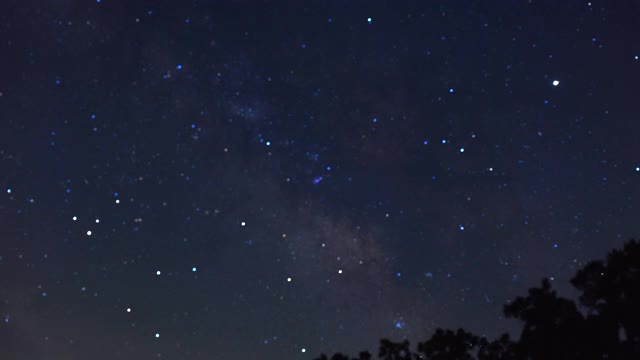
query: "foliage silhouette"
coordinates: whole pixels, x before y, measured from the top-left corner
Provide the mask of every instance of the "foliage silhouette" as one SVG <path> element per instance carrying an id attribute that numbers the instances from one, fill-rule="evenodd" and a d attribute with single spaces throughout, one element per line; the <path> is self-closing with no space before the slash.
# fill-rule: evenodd
<path id="1" fill-rule="evenodd" d="M 621 353 L 629 354 L 640 354 L 640 292 L 640 243 L 636 241 L 628 241 L 621 250 L 615 249 L 608 254 L 606 261 L 592 261 L 579 271 L 570 282 L 583 293 L 579 298 L 581 304 L 588 309 L 589 313 L 587 320 L 592 331 L 598 331 L 601 337 L 598 343 L 602 350 L 613 349 L 620 350 L 620 354 L 611 354 L 619 357 Z"/>
<path id="2" fill-rule="evenodd" d="M 582 338 L 580 333 L 583 325 L 584 318 L 577 308 L 575 303 L 569 300 L 558 297 L 551 287 L 549 281 L 544 279 L 540 288 L 531 288 L 527 297 L 519 297 L 510 304 L 504 306 L 504 312 L 506 316 L 518 319 L 524 322 L 523 329 L 516 347 L 516 353 L 520 358 L 543 359 L 569 359 L 575 354 L 581 351 Z"/>
<path id="3" fill-rule="evenodd" d="M 370 360 L 372 359 L 372 355 L 368 352 L 364 351 L 360 353 L 358 358 L 349 358 L 349 356 L 338 353 L 334 354 L 330 359 L 331 360 Z M 318 358 L 315 360 L 330 360 L 327 356 L 323 354 Z"/>
<path id="4" fill-rule="evenodd" d="M 383 339 L 380 346 L 379 353 L 379 358 L 383 360 L 412 360 L 412 355 L 409 345 L 409 341 L 406 340 L 402 342 L 395 343 L 387 339 Z"/>
<path id="5" fill-rule="evenodd" d="M 511 340 L 509 335 L 505 333 L 499 339 L 489 342 L 483 338 L 481 341 L 478 357 L 479 360 L 500 360 L 517 359 L 516 344 L 515 342 Z"/>
<path id="6" fill-rule="evenodd" d="M 620 249 L 613 249 L 604 261 L 591 261 L 572 278 L 571 284 L 581 291 L 578 303 L 558 296 L 547 279 L 542 280 L 541 286 L 529 289 L 527 296 L 517 298 L 503 307 L 504 314 L 508 317 L 520 320 L 523 326 L 519 339 L 513 341 L 507 333 L 492 342 L 462 329 L 454 330 L 437 329 L 430 339 L 417 344 L 416 352 L 411 352 L 409 341 L 396 342 L 386 339 L 380 340 L 379 359 L 387 360 L 551 360 L 640 359 L 640 243 L 631 239 Z M 332 356 L 330 360 L 350 360 L 348 356 L 339 353 Z M 371 360 L 369 352 L 362 352 L 359 357 L 351 360 Z M 325 354 L 315 360 L 329 360 Z"/>
<path id="7" fill-rule="evenodd" d="M 480 343 L 480 339 L 476 336 L 459 328 L 456 332 L 449 330 L 437 329 L 434 335 L 427 341 L 418 344 L 418 354 L 427 359 L 440 360 L 471 360 L 475 358 L 470 352 L 476 349 Z"/>

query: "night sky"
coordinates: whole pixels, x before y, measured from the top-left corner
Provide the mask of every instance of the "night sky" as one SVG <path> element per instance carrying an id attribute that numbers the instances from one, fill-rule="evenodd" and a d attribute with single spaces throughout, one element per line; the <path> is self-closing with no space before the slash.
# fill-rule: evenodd
<path id="1" fill-rule="evenodd" d="M 229 1 L 3 0 L 0 9 L 0 353 L 1 359 L 309 359 L 322 353 L 375 351 L 379 338 L 426 340 L 437 327 L 462 328 L 490 337 L 520 328 L 502 316 L 502 305 L 548 277 L 563 296 L 575 295 L 567 282 L 578 268 L 640 233 L 639 209 L 640 187 L 640 4 L 636 1 L 283 1 Z"/>

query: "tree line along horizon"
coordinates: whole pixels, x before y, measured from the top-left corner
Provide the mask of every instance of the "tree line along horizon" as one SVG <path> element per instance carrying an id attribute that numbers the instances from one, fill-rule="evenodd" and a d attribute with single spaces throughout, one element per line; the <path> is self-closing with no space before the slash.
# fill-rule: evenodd
<path id="1" fill-rule="evenodd" d="M 543 279 L 540 286 L 529 288 L 527 296 L 520 296 L 503 306 L 503 312 L 506 317 L 519 320 L 523 325 L 518 339 L 513 339 L 507 332 L 492 341 L 461 328 L 456 330 L 438 328 L 430 338 L 417 344 L 416 348 L 412 349 L 408 340 L 397 342 L 384 338 L 379 342 L 378 359 L 385 360 L 580 360 L 611 359 L 640 360 L 640 242 L 632 239 L 624 243 L 622 249 L 612 249 L 605 259 L 591 261 L 578 271 L 569 282 L 580 292 L 578 302 L 558 296 L 548 279 Z M 374 356 L 368 351 L 362 351 L 355 358 L 338 352 L 329 357 L 323 354 L 313 360 L 371 360 Z"/>

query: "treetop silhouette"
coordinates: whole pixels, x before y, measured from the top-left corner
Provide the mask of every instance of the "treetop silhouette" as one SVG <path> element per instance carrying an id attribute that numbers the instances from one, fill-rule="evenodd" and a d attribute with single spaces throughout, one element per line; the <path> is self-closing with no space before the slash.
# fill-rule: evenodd
<path id="1" fill-rule="evenodd" d="M 416 351 L 411 351 L 409 341 L 393 342 L 387 339 L 381 339 L 378 357 L 383 360 L 543 360 L 640 359 L 640 243 L 631 239 L 620 249 L 613 249 L 604 261 L 591 261 L 571 279 L 571 284 L 581 291 L 578 304 L 569 299 L 559 297 L 547 278 L 543 280 L 540 287 L 530 288 L 526 296 L 517 298 L 504 306 L 503 312 L 508 317 L 520 320 L 523 324 L 519 339 L 514 341 L 505 333 L 493 342 L 462 329 L 454 330 L 437 329 L 430 339 L 418 343 Z M 357 359 L 339 353 L 332 356 L 330 360 L 368 360 L 372 358 L 369 352 L 361 352 Z M 315 360 L 329 360 L 325 354 Z"/>

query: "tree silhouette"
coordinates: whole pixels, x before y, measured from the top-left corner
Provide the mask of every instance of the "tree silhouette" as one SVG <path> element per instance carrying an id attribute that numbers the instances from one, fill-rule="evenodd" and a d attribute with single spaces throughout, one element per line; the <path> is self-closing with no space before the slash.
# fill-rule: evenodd
<path id="1" fill-rule="evenodd" d="M 449 330 L 437 329 L 434 335 L 427 341 L 418 344 L 418 357 L 435 360 L 472 360 L 476 358 L 470 352 L 477 348 L 480 343 L 480 339 L 476 336 L 459 328 L 456 332 Z"/>
<path id="2" fill-rule="evenodd" d="M 412 360 L 412 354 L 409 345 L 409 341 L 406 340 L 402 342 L 395 343 L 387 339 L 384 339 L 380 341 L 379 358 L 383 360 Z"/>
<path id="3" fill-rule="evenodd" d="M 606 261 L 592 261 L 579 271 L 571 282 L 577 289 L 581 290 L 580 303 L 590 310 L 590 327 L 599 329 L 602 337 L 601 346 L 610 348 L 617 347 L 620 351 L 636 354 L 640 353 L 640 298 L 640 243 L 633 240 L 626 243 L 622 250 L 613 250 L 608 255 Z"/>
<path id="4" fill-rule="evenodd" d="M 574 302 L 558 297 L 551 287 L 549 281 L 544 279 L 541 288 L 531 288 L 527 297 L 519 297 L 510 304 L 504 306 L 504 312 L 507 317 L 517 318 L 525 323 L 515 351 L 519 357 L 533 359 L 568 359 L 572 356 L 581 352 L 581 338 L 580 334 L 584 320 L 582 315 L 578 310 Z"/>
<path id="5" fill-rule="evenodd" d="M 506 360 L 517 359 L 516 343 L 510 339 L 509 335 L 505 333 L 499 339 L 489 342 L 485 339 L 481 339 L 480 347 L 478 355 L 478 360 Z"/>
<path id="6" fill-rule="evenodd" d="M 379 359 L 384 360 L 543 360 L 640 359 L 640 243 L 630 239 L 621 250 L 612 250 L 604 261 L 592 261 L 579 271 L 571 281 L 572 285 L 581 291 L 578 305 L 573 301 L 558 296 L 547 279 L 542 280 L 541 287 L 530 288 L 526 296 L 517 298 L 504 306 L 504 314 L 508 317 L 520 320 L 523 326 L 519 339 L 514 342 L 507 333 L 492 342 L 461 329 L 453 330 L 437 329 L 430 339 L 419 343 L 415 352 L 411 352 L 408 340 L 397 343 L 387 339 L 380 340 Z M 351 360 L 369 360 L 372 356 L 367 352 L 362 352 L 359 357 Z M 349 360 L 348 356 L 337 353 L 330 360 Z M 323 354 L 318 360 L 329 360 Z"/>
<path id="7" fill-rule="evenodd" d="M 349 356 L 341 354 L 342 353 L 337 353 L 332 356 L 330 360 L 370 360 L 372 359 L 372 355 L 368 352 L 366 351 L 362 351 L 364 352 L 360 352 L 359 356 L 356 358 L 349 358 Z M 326 355 L 322 354 L 321 356 L 315 359 L 316 360 L 329 360 L 329 359 Z"/>

